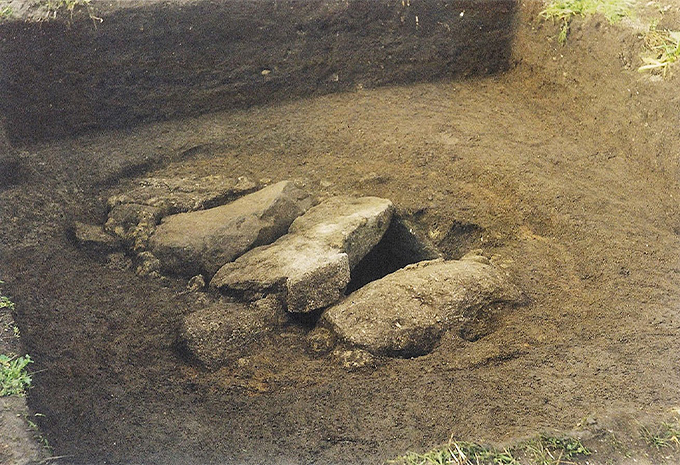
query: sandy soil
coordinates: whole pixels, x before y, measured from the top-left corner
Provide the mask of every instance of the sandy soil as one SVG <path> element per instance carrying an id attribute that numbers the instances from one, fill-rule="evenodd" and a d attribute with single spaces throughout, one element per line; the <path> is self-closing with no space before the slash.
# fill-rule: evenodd
<path id="1" fill-rule="evenodd" d="M 672 418 L 680 403 L 679 185 L 680 127 L 678 79 L 656 80 L 636 72 L 640 44 L 633 26 L 613 27 L 596 20 L 576 23 L 566 48 L 547 40 L 557 29 L 536 19 L 536 7 L 525 7 L 516 33 L 514 69 L 489 78 L 363 90 L 92 135 L 20 148 L 21 172 L 0 194 L 3 255 L 0 271 L 17 306 L 17 320 L 37 370 L 28 405 L 42 416 L 40 425 L 62 463 L 206 464 L 211 463 L 377 463 L 410 450 L 422 450 L 447 441 L 451 437 L 502 443 L 544 431 L 578 431 L 597 453 L 588 463 L 622 463 L 635 458 L 640 463 L 676 463 L 679 456 L 645 447 L 638 433 L 639 426 Z M 150 172 L 205 174 L 219 172 L 271 180 L 294 179 L 320 195 L 346 193 L 387 197 L 451 258 L 476 247 L 507 269 L 529 298 L 527 304 L 499 317 L 494 332 L 472 343 L 451 333 L 432 354 L 411 360 L 391 359 L 376 368 L 350 372 L 307 353 L 299 337 L 308 328 L 291 326 L 273 337 L 239 365 L 209 373 L 184 362 L 175 348 L 178 323 L 196 304 L 196 295 L 184 293 L 185 281 L 144 279 L 75 248 L 64 233 L 71 220 L 104 221 L 104 198 L 124 188 L 129 178 Z"/>

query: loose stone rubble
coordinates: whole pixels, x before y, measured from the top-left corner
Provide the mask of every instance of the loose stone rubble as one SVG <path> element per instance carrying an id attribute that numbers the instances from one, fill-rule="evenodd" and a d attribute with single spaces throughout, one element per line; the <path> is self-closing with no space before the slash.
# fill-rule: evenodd
<path id="1" fill-rule="evenodd" d="M 156 227 L 162 216 L 161 210 L 155 207 L 138 204 L 120 204 L 115 207 L 109 212 L 109 216 L 104 228 L 105 231 L 115 237 L 119 238 L 131 249 L 136 252 L 141 252 L 145 250 L 150 237 L 154 232 Z"/>

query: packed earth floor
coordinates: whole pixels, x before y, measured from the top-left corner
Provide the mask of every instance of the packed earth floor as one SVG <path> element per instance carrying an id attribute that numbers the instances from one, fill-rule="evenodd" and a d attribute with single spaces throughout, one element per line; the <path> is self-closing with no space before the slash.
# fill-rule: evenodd
<path id="1" fill-rule="evenodd" d="M 589 463 L 621 463 L 631 456 L 641 463 L 676 463 L 677 456 L 645 447 L 637 430 L 673 418 L 680 406 L 680 184 L 680 96 L 677 77 L 658 79 L 636 72 L 639 43 L 634 32 L 595 20 L 575 23 L 569 43 L 563 47 L 549 40 L 557 31 L 528 8 L 515 35 L 513 69 L 496 76 L 353 91 L 17 147 L 21 170 L 0 192 L 1 274 L 5 291 L 16 302 L 16 319 L 36 374 L 27 400 L 46 439 L 63 464 L 143 463 L 148 464 L 271 463 L 372 464 L 447 442 L 450 437 L 502 444 L 543 431 L 574 432 L 599 453 Z M 309 331 L 309 324 L 288 325 L 236 363 L 211 372 L 184 359 L 175 342 L 182 318 L 200 304 L 200 293 L 186 292 L 186 279 L 139 277 L 131 270 L 75 246 L 66 232 L 73 221 L 104 222 L 108 196 L 124 191 L 136 178 L 154 175 L 204 176 L 216 173 L 273 181 L 292 180 L 318 196 L 371 195 L 391 199 L 399 212 L 450 259 L 476 249 L 504 269 L 526 297 L 525 303 L 496 316 L 492 331 L 471 343 L 454 332 L 447 334 L 431 354 L 411 359 L 392 358 L 358 370 L 347 370 L 327 357 L 311 355 L 299 335 Z"/>

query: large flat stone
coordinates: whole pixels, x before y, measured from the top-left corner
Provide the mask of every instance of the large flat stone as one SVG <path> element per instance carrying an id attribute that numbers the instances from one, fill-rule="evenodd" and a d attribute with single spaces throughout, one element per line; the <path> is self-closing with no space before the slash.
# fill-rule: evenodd
<path id="1" fill-rule="evenodd" d="M 236 294 L 247 299 L 258 298 L 269 293 L 282 293 L 289 312 L 309 312 L 331 305 L 341 298 L 350 279 L 351 269 L 379 242 L 389 225 L 394 209 L 391 201 L 374 197 L 355 198 L 337 197 L 328 200 L 313 208 L 293 222 L 288 234 L 270 246 L 254 249 L 218 271 L 211 282 L 211 286 L 225 293 Z"/>
<path id="2" fill-rule="evenodd" d="M 340 299 L 350 279 L 350 268 L 347 254 L 297 235 L 286 235 L 271 245 L 254 249 L 233 262 L 224 265 L 212 279 L 210 286 L 223 292 L 237 295 L 247 300 L 254 300 L 269 294 L 283 294 L 288 311 L 293 312 L 308 312 L 328 306 Z"/>
<path id="3" fill-rule="evenodd" d="M 205 273 L 211 276 L 223 265 L 235 259 L 252 248 L 272 242 L 285 233 L 294 219 L 306 211 L 311 205 L 311 200 L 307 194 L 294 186 L 292 182 L 283 181 L 241 198 L 229 204 L 206 210 L 167 216 L 157 228 L 149 243 L 151 251 L 160 259 L 164 271 L 187 276 Z"/>
<path id="4" fill-rule="evenodd" d="M 367 197 L 355 198 L 342 196 L 331 198 L 312 208 L 304 215 L 296 219 L 289 228 L 289 233 L 303 236 L 311 240 L 323 243 L 334 249 L 347 253 L 351 269 L 355 266 L 380 240 L 389 226 L 394 210 L 392 202 L 386 199 L 375 197 Z"/>
<path id="5" fill-rule="evenodd" d="M 411 265 L 365 286 L 325 312 L 322 318 L 322 324 L 332 329 L 342 340 L 376 354 L 396 356 L 416 356 L 426 354 L 432 350 L 444 332 L 477 318 L 483 318 L 486 310 L 495 304 L 517 302 L 521 296 L 520 292 L 509 282 L 504 274 L 492 266 L 472 259 L 454 261 L 434 260 Z"/>

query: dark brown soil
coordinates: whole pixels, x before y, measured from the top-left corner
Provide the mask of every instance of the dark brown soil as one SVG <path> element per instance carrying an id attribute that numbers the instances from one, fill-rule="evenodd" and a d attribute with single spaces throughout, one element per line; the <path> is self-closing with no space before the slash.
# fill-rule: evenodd
<path id="1" fill-rule="evenodd" d="M 597 19 L 575 23 L 567 47 L 549 41 L 557 29 L 538 19 L 536 6 L 524 6 L 517 21 L 512 70 L 492 77 L 355 91 L 96 134 L 16 149 L 24 173 L 0 192 L 0 227 L 3 250 L 0 271 L 17 309 L 16 317 L 36 371 L 28 402 L 33 411 L 44 415 L 39 423 L 61 463 L 85 464 L 334 463 L 377 463 L 410 450 L 424 450 L 451 438 L 502 443 L 547 430 L 579 430 L 596 454 L 588 463 L 624 463 L 630 455 L 641 463 L 677 463 L 677 454 L 647 448 L 638 435 L 638 426 L 668 420 L 680 403 L 680 207 L 680 123 L 678 79 L 656 80 L 636 71 L 640 42 L 631 26 L 612 27 Z M 471 343 L 451 333 L 431 355 L 409 360 L 391 359 L 374 368 L 348 372 L 326 359 L 309 355 L 299 337 L 307 329 L 292 326 L 273 336 L 241 364 L 210 373 L 186 363 L 175 348 L 178 325 L 198 297 L 184 292 L 185 281 L 140 278 L 70 244 L 65 231 L 72 220 L 103 221 L 105 196 L 124 188 L 127 179 L 147 170 L 197 174 L 220 172 L 257 179 L 294 179 L 320 195 L 346 193 L 388 197 L 451 257 L 476 247 L 506 269 L 528 297 L 527 304 L 497 317 L 495 331 Z"/>
<path id="2" fill-rule="evenodd" d="M 516 8 L 515 0 L 447 0 L 443 2 L 384 0 L 130 0 L 123 2 L 93 1 L 92 6 L 103 22 L 89 20 L 87 8 L 77 8 L 72 16 L 61 10 L 53 21 L 0 21 L 0 60 L 11 65 L 0 68 L 0 86 L 4 91 L 0 106 L 11 141 L 39 140 L 78 133 L 95 128 L 123 128 L 134 124 L 262 104 L 278 100 L 383 85 L 499 72 L 508 68 L 511 54 L 512 26 Z M 23 11 L 23 16 L 42 18 L 45 9 Z M 47 3 L 39 0 L 13 0 L 20 5 Z"/>

